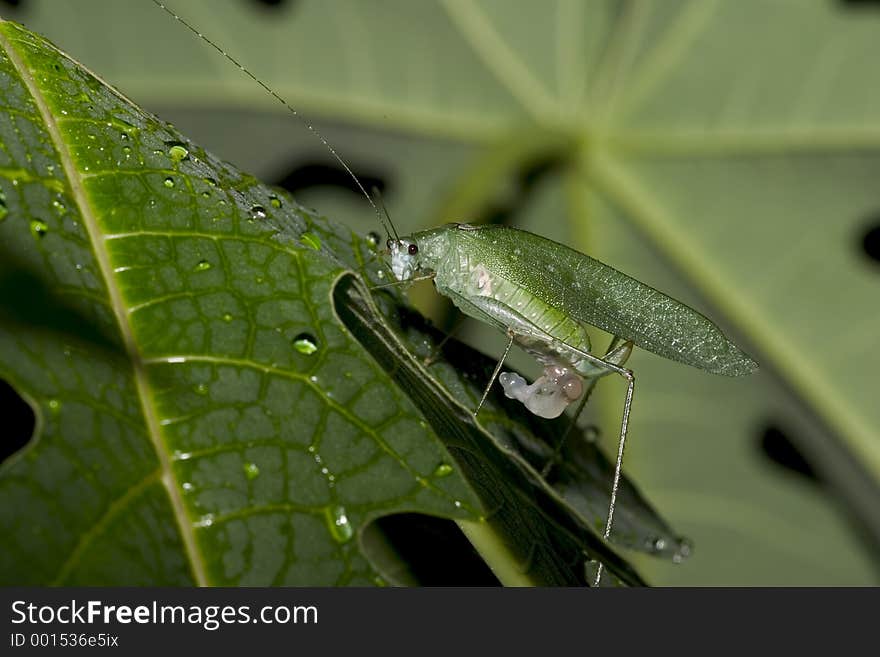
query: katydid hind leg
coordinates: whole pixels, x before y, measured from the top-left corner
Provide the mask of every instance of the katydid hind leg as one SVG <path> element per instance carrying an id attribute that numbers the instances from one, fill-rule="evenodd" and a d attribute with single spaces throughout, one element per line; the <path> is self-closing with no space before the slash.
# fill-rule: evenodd
<path id="1" fill-rule="evenodd" d="M 567 440 L 577 423 L 598 381 L 605 374 L 599 374 L 587 377 L 587 384 L 574 415 L 560 438 L 557 442 L 553 453 L 541 471 L 541 477 L 546 478 L 558 462 Z M 602 359 L 618 365 L 623 365 L 632 353 L 633 343 L 614 335 Z M 611 374 L 613 370 L 605 370 L 604 373 Z"/>
<path id="2" fill-rule="evenodd" d="M 570 350 L 583 359 L 598 367 L 617 373 L 627 381 L 627 389 L 624 401 L 613 480 L 612 484 L 608 511 L 603 538 L 607 540 L 610 536 L 613 524 L 613 519 L 621 476 L 622 464 L 635 384 L 635 377 L 632 371 L 612 361 L 606 360 L 570 345 L 564 345 Z M 631 343 L 625 343 L 614 351 L 625 361 L 631 349 Z M 594 582 L 594 586 L 599 586 L 604 568 L 600 561 Z"/>
<path id="3" fill-rule="evenodd" d="M 628 428 L 629 417 L 634 393 L 635 377 L 631 370 L 617 367 L 615 371 L 622 375 L 627 381 L 627 390 L 624 403 L 615 466 L 608 511 L 603 538 L 608 541 L 611 533 L 616 502 L 621 476 L 623 459 Z M 593 586 L 599 586 L 603 571 L 603 565 L 600 561 Z"/>

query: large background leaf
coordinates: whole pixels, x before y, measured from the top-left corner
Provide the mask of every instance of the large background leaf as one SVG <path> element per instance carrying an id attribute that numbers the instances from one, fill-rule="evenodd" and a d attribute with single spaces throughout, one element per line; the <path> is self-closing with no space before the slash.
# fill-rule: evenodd
<path id="1" fill-rule="evenodd" d="M 405 231 L 443 219 L 479 218 L 456 212 L 514 208 L 516 223 L 565 240 L 704 310 L 725 325 L 762 364 L 761 374 L 740 381 L 715 378 L 641 353 L 632 359 L 639 379 L 628 466 L 660 506 L 696 543 L 696 553 L 685 568 L 648 563 L 655 581 L 701 583 L 863 583 L 876 577 L 868 555 L 876 554 L 880 410 L 875 403 L 877 326 L 877 262 L 866 255 L 862 242 L 877 225 L 878 191 L 874 178 L 880 144 L 880 87 L 870 54 L 880 32 L 880 13 L 860 3 L 732 2 L 523 3 L 440 3 L 291 3 L 269 11 L 248 3 L 188 4 L 180 10 L 304 112 L 346 120 L 349 126 L 319 125 L 359 170 L 384 180 L 389 207 Z M 323 148 L 294 120 L 276 113 L 271 100 L 236 70 L 147 2 L 32 3 L 21 16 L 135 95 L 228 158 L 265 178 L 302 180 L 301 143 L 325 163 Z M 766 458 L 784 433 L 822 483 L 799 476 Z M 366 231 L 372 219 L 360 200 L 315 195 L 308 202 L 335 216 L 351 210 L 352 224 Z M 611 393 L 599 427 L 612 435 L 618 400 Z M 553 167 L 538 167 L 549 153 Z"/>

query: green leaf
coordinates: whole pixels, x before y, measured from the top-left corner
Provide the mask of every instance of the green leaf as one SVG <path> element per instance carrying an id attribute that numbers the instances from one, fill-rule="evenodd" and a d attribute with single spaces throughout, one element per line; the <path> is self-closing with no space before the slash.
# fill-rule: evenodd
<path id="1" fill-rule="evenodd" d="M 876 311 L 877 265 L 860 252 L 860 241 L 877 217 L 878 76 L 871 60 L 880 14 L 855 2 L 673 2 L 665 1 L 522 3 L 513 10 L 508 2 L 383 3 L 300 3 L 266 16 L 233 2 L 218 13 L 213 3 L 179 7 L 194 24 L 234 54 L 302 112 L 349 120 L 355 129 L 322 124 L 322 133 L 358 167 L 387 173 L 395 187 L 386 200 L 407 231 L 444 220 L 476 220 L 499 207 L 512 209 L 518 225 L 567 242 L 695 306 L 728 328 L 762 364 L 761 373 L 745 380 L 718 379 L 639 353 L 631 360 L 639 378 L 627 463 L 648 491 L 695 542 L 695 556 L 682 568 L 646 563 L 655 580 L 670 583 L 863 583 L 876 577 L 869 554 L 845 518 L 852 518 L 876 548 L 879 463 L 873 353 L 880 330 Z M 314 138 L 294 123 L 265 114 L 246 131 L 231 130 L 223 120 L 241 121 L 276 105 L 250 81 L 146 2 L 114 15 L 113 2 L 100 8 L 109 24 L 95 36 L 63 30 L 80 6 L 54 6 L 45 29 L 157 107 L 176 107 L 204 140 L 260 173 L 276 171 L 294 143 L 312 144 Z M 769 463 L 758 446 L 768 425 L 781 427 L 825 483 L 820 487 Z M 311 194 L 307 201 L 367 229 L 362 204 Z M 614 382 L 598 387 L 608 408 L 597 420 L 603 435 L 612 434 L 620 402 Z M 536 182 L 530 174 L 549 158 L 554 167 Z M 138 42 L 136 26 L 145 26 L 149 41 Z"/>
<path id="2" fill-rule="evenodd" d="M 224 164 L 136 107 L 20 27 L 4 22 L 1 40 L 4 51 L 3 191 L 8 212 L 2 224 L 4 253 L 15 254 L 24 270 L 107 340 L 88 342 L 62 322 L 21 325 L 7 324 L 2 334 L 2 373 L 34 406 L 40 420 L 31 446 L 3 465 L 3 526 L 11 537 L 1 567 L 4 581 L 76 584 L 117 583 L 370 583 L 376 576 L 352 538 L 376 516 L 404 509 L 474 519 L 482 506 L 460 474 L 437 479 L 432 473 L 450 457 L 399 392 L 382 384 L 382 372 L 346 334 L 329 302 L 334 284 L 347 267 L 322 245 L 317 233 L 336 231 L 351 253 L 363 254 L 360 240 L 295 207 L 291 201 Z M 4 306 L 26 309 L 31 289 L 21 288 Z"/>
<path id="3" fill-rule="evenodd" d="M 638 379 L 626 468 L 696 545 L 695 556 L 680 568 L 653 561 L 641 564 L 653 582 L 698 584 L 861 584 L 877 580 L 872 560 L 880 534 L 877 518 L 880 410 L 873 402 L 877 267 L 861 250 L 861 239 L 877 221 L 878 90 L 872 58 L 880 14 L 860 3 L 644 1 L 525 3 L 512 10 L 509 2 L 382 3 L 300 2 L 267 13 L 243 4 L 190 3 L 176 8 L 308 116 L 347 120 L 349 126 L 317 121 L 323 134 L 359 170 L 377 172 L 392 182 L 384 197 L 403 232 L 449 220 L 477 220 L 501 209 L 520 226 L 567 242 L 696 307 L 726 327 L 762 365 L 761 373 L 740 381 L 717 378 L 638 352 L 632 360 Z M 203 142 L 263 177 L 277 177 L 282 166 L 303 161 L 303 149 L 326 156 L 319 143 L 237 70 L 148 3 L 55 3 L 23 9 L 22 19 L 43 30 L 151 107 L 161 109 Z M 759 446 L 767 426 L 781 427 L 822 480 L 820 485 L 769 463 Z M 307 189 L 303 200 L 366 231 L 376 227 L 361 201 Z M 595 418 L 603 437 L 615 433 L 620 393 L 610 379 L 596 390 L 604 411 Z M 499 352 L 500 345 L 472 332 L 463 339 Z"/>
<path id="4" fill-rule="evenodd" d="M 102 584 L 362 584 L 411 581 L 372 523 L 385 514 L 415 512 L 455 519 L 504 583 L 584 584 L 585 555 L 602 562 L 622 583 L 641 584 L 641 577 L 599 537 L 610 490 L 611 468 L 594 446 L 570 447 L 587 455 L 582 466 L 565 469 L 565 481 L 579 484 L 577 502 L 537 474 L 563 424 L 535 423 L 522 409 L 492 398 L 479 424 L 471 414 L 493 362 L 451 341 L 428 370 L 414 353 L 437 344 L 440 338 L 389 291 L 379 293 L 385 316 L 376 308 L 365 281 L 383 282 L 370 241 L 297 205 L 287 193 L 266 187 L 187 140 L 170 125 L 146 114 L 38 37 L 10 22 L 0 25 L 3 98 L 2 233 L 0 373 L 33 407 L 38 421 L 31 443 L 1 465 L 0 486 L 4 501 L 0 521 L 10 539 L 0 565 L 0 578 L 7 583 Z M 674 553 L 678 540 L 628 481 L 623 482 L 620 542 L 645 551 L 672 556 L 654 544 L 658 535 Z"/>

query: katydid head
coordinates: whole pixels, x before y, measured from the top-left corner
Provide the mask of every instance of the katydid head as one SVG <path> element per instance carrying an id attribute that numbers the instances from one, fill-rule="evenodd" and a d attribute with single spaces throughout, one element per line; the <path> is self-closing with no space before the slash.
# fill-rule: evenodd
<path id="1" fill-rule="evenodd" d="M 397 280 L 402 281 L 408 280 L 412 278 L 420 267 L 420 257 L 418 244 L 413 240 L 409 238 L 389 238 L 387 242 L 388 251 L 391 257 L 391 268 L 394 275 Z"/>

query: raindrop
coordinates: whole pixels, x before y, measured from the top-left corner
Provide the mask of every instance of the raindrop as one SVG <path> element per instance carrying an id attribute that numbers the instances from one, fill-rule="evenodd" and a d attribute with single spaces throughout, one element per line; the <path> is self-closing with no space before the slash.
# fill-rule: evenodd
<path id="1" fill-rule="evenodd" d="M 662 552 L 666 547 L 666 540 L 661 537 L 651 537 L 646 540 L 646 547 L 651 551 L 657 553 Z"/>
<path id="2" fill-rule="evenodd" d="M 194 388 L 195 393 L 201 395 L 207 395 L 209 391 L 209 386 L 205 383 L 198 383 Z"/>
<path id="3" fill-rule="evenodd" d="M 267 213 L 264 207 L 259 205 L 254 205 L 250 211 L 252 220 L 262 220 L 267 217 Z"/>
<path id="4" fill-rule="evenodd" d="M 173 188 L 175 185 L 174 179 L 171 177 L 167 177 L 164 179 L 164 183 L 165 187 L 169 188 Z"/>
<path id="5" fill-rule="evenodd" d="M 328 528 L 333 539 L 340 543 L 344 543 L 350 540 L 353 536 L 354 530 L 347 516 L 347 512 L 343 506 L 327 507 L 325 514 Z"/>
<path id="6" fill-rule="evenodd" d="M 63 215 L 66 211 L 66 207 L 62 203 L 56 199 L 57 200 L 53 200 L 52 205 L 53 207 L 59 215 Z"/>
<path id="7" fill-rule="evenodd" d="M 53 414 L 57 414 L 60 411 L 62 404 L 58 399 L 52 399 L 48 400 L 47 404 L 50 410 Z"/>
<path id="8" fill-rule="evenodd" d="M 194 527 L 198 528 L 202 528 L 209 527 L 213 524 L 215 518 L 214 514 L 209 513 L 202 516 L 194 523 Z"/>
<path id="9" fill-rule="evenodd" d="M 178 163 L 188 158 L 189 157 L 189 153 L 188 149 L 184 147 L 181 143 L 175 143 L 169 148 L 168 154 L 171 159 L 174 163 Z"/>
<path id="10" fill-rule="evenodd" d="M 308 246 L 317 251 L 321 249 L 321 241 L 319 237 L 315 234 L 306 232 L 300 237 L 300 241 L 304 244 Z"/>
<path id="11" fill-rule="evenodd" d="M 7 207 L 5 194 L 0 189 L 0 222 L 7 217 L 8 213 L 8 207 Z"/>
<path id="12" fill-rule="evenodd" d="M 259 476 L 260 472 L 259 467 L 254 463 L 250 462 L 244 464 L 243 467 L 246 476 L 248 480 L 254 480 Z"/>
<path id="13" fill-rule="evenodd" d="M 212 266 L 210 262 L 206 260 L 200 260 L 195 267 L 196 271 L 205 271 L 211 269 Z"/>
<path id="14" fill-rule="evenodd" d="M 231 322 L 233 319 L 233 315 L 230 313 L 225 313 L 222 317 L 223 321 L 227 323 Z"/>
<path id="15" fill-rule="evenodd" d="M 180 485 L 183 491 L 188 493 L 193 491 L 195 487 L 194 486 L 191 482 L 184 482 Z"/>
<path id="16" fill-rule="evenodd" d="M 39 239 L 44 237 L 48 231 L 48 226 L 45 222 L 35 219 L 30 222 L 30 231 L 34 237 Z"/>
<path id="17" fill-rule="evenodd" d="M 279 198 L 275 196 L 271 196 L 270 199 L 270 205 L 274 208 L 279 209 L 282 207 L 282 203 L 280 199 Z"/>
<path id="18" fill-rule="evenodd" d="M 448 476 L 453 473 L 454 470 L 452 466 L 446 463 L 442 463 L 436 467 L 433 473 L 435 477 L 444 477 Z"/>
<path id="19" fill-rule="evenodd" d="M 307 333 L 301 333 L 294 338 L 293 343 L 294 348 L 299 352 L 306 355 L 312 355 L 318 350 L 317 341 L 313 336 Z"/>
<path id="20" fill-rule="evenodd" d="M 205 177 L 207 178 L 204 178 L 204 182 L 213 187 L 217 187 L 217 181 L 214 179 L 209 177 Z"/>
<path id="21" fill-rule="evenodd" d="M 382 237 L 376 231 L 371 231 L 366 235 L 366 240 L 370 247 L 374 248 L 378 246 Z"/>
<path id="22" fill-rule="evenodd" d="M 680 538 L 678 542 L 679 543 L 677 551 L 673 554 L 672 561 L 675 563 L 680 563 L 692 555 L 693 547 L 690 541 L 685 538 Z"/>

